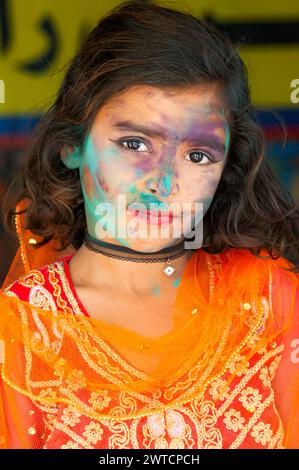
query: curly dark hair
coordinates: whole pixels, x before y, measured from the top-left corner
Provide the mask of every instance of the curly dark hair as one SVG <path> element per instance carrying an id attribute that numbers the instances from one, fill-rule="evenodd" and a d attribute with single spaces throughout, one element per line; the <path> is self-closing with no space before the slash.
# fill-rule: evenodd
<path id="1" fill-rule="evenodd" d="M 218 85 L 226 108 L 229 112 L 229 121 L 231 132 L 231 142 L 228 160 L 213 200 L 204 218 L 203 249 L 210 253 L 219 253 L 230 247 L 248 249 L 258 257 L 262 248 L 274 259 L 285 255 L 290 249 L 298 256 L 299 212 L 287 190 L 283 188 L 265 160 L 264 137 L 256 117 L 251 101 L 246 67 L 229 38 L 203 19 L 170 8 L 137 1 L 130 1 L 121 4 L 104 16 L 90 33 L 71 62 L 54 103 L 43 116 L 35 130 L 31 144 L 22 163 L 21 168 L 8 189 L 3 206 L 5 227 L 13 234 L 16 203 L 27 197 L 29 203 L 26 213 L 26 228 L 43 237 L 37 248 L 57 236 L 63 249 L 72 244 L 76 250 L 81 244 L 86 225 L 83 199 L 78 169 L 67 169 L 61 159 L 61 150 L 65 145 L 81 147 L 91 127 L 96 114 L 106 101 L 133 85 L 144 84 L 159 87 L 185 87 L 213 83 Z M 294 261 L 294 271 L 299 268 Z"/>

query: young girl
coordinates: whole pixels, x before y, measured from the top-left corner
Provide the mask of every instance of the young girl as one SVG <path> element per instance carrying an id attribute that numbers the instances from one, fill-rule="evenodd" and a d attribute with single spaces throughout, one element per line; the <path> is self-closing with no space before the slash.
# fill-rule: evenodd
<path id="1" fill-rule="evenodd" d="M 262 134 L 254 118 L 244 64 L 229 40 L 205 21 L 169 8 L 129 1 L 108 13 L 89 35 L 69 67 L 54 104 L 42 118 L 17 180 L 12 183 L 4 204 L 5 223 L 12 231 L 16 225 L 20 246 L 1 291 L 0 335 L 2 350 L 0 421 L 1 448 L 272 448 L 299 447 L 297 427 L 299 423 L 298 395 L 299 375 L 298 269 L 285 258 L 287 248 L 298 254 L 298 212 L 289 195 L 283 191 L 265 160 Z"/>

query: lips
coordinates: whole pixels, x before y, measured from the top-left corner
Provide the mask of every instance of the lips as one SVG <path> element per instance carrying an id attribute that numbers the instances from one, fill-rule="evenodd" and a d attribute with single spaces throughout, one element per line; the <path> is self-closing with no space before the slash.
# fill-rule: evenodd
<path id="1" fill-rule="evenodd" d="M 174 215 L 172 211 L 156 210 L 155 211 L 149 210 L 140 209 L 132 207 L 129 207 L 128 210 L 135 213 L 136 216 L 138 213 L 143 214 L 154 217 L 159 218 L 164 218 L 169 217 L 173 218 L 173 214 Z"/>
<path id="2" fill-rule="evenodd" d="M 157 211 L 144 210 L 132 208 L 129 207 L 128 210 L 133 213 L 133 215 L 142 219 L 144 219 L 151 223 L 161 225 L 159 224 L 170 222 L 173 220 L 173 212 L 171 211 L 166 212 L 161 210 Z"/>
<path id="3" fill-rule="evenodd" d="M 157 217 L 173 217 L 173 212 L 171 211 L 165 212 L 167 211 L 157 211 L 143 210 L 135 209 L 135 213 L 138 212 L 146 214 L 150 216 Z"/>

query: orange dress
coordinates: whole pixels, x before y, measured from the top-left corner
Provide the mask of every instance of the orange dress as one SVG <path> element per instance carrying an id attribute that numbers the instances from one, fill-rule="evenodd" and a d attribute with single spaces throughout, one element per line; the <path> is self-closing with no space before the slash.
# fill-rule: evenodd
<path id="1" fill-rule="evenodd" d="M 5 327 L 0 321 L 0 331 L 5 351 L 2 369 L 0 413 L 0 448 L 77 448 L 132 449 L 278 448 L 299 447 L 299 440 L 296 429 L 299 423 L 298 396 L 299 375 L 295 341 L 299 336 L 298 320 L 299 310 L 298 276 L 283 270 L 278 261 L 289 266 L 286 260 L 259 260 L 246 250 L 232 249 L 215 256 L 198 249 L 189 260 L 178 288 L 176 308 L 177 319 L 182 308 L 190 310 L 190 325 L 183 336 L 190 342 L 178 345 L 174 339 L 159 357 L 165 368 L 156 370 L 162 374 L 149 375 L 133 366 L 124 354 L 126 341 L 140 339 L 138 334 L 97 321 L 97 333 L 90 329 L 90 319 L 76 293 L 70 277 L 68 265 L 71 255 L 31 271 L 8 286 L 1 292 L 0 307 L 7 313 Z M 210 275 L 210 298 L 207 304 L 201 295 L 198 274 L 202 262 L 207 263 Z M 118 347 L 117 334 L 123 340 L 124 350 Z M 162 343 L 154 343 L 153 354 L 157 352 Z M 175 351 L 175 347 L 181 347 L 181 353 Z"/>

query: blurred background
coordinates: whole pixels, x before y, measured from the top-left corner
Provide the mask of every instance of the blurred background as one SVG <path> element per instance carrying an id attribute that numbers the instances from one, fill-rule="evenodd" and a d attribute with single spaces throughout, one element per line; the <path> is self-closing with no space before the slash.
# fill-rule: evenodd
<path id="1" fill-rule="evenodd" d="M 109 0 L 27 0 L 0 0 L 0 198 L 1 202 L 11 174 L 16 171 L 29 141 L 32 130 L 44 111 L 52 104 L 57 89 L 69 62 L 87 33 L 92 29 L 103 14 L 122 2 Z M 242 0 L 177 0 L 155 3 L 189 12 L 196 16 L 203 16 L 228 34 L 237 46 L 248 68 L 251 91 L 258 118 L 264 130 L 267 141 L 267 158 L 284 186 L 290 191 L 297 203 L 299 201 L 299 0 L 276 1 L 272 0 Z M 16 248 L 13 242 L 5 233 L 0 219 L 0 286 L 3 280 Z"/>

